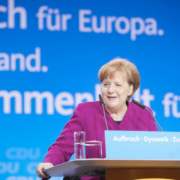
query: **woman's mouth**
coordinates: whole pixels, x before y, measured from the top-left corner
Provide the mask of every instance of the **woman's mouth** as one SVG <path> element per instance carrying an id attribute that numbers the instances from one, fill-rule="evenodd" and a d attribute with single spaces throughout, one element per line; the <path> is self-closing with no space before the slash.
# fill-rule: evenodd
<path id="1" fill-rule="evenodd" d="M 115 99 L 117 97 L 113 96 L 108 96 L 108 99 Z"/>

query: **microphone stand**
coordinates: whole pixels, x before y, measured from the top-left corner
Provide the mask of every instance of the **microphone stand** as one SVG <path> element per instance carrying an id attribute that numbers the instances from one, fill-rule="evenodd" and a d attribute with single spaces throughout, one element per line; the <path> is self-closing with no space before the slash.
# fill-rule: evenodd
<path id="1" fill-rule="evenodd" d="M 143 109 L 146 109 L 151 115 L 155 121 L 161 131 L 163 132 L 163 131 L 157 120 L 156 120 L 151 111 L 147 108 L 146 107 L 146 106 L 142 104 L 135 100 L 132 100 L 133 104 L 134 103 L 138 106 Z"/>
<path id="2" fill-rule="evenodd" d="M 99 93 L 99 99 L 101 106 L 102 104 L 104 117 L 105 119 L 106 127 L 107 131 L 108 129 L 107 121 L 105 113 L 104 103 L 101 95 Z"/>

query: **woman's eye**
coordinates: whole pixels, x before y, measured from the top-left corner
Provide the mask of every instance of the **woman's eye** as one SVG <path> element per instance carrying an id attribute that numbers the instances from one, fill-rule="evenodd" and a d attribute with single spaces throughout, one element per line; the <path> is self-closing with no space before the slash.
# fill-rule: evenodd
<path id="1" fill-rule="evenodd" d="M 117 84 L 117 86 L 122 86 L 119 84 Z"/>
<path id="2" fill-rule="evenodd" d="M 107 86 L 109 84 L 105 83 L 104 86 Z"/>

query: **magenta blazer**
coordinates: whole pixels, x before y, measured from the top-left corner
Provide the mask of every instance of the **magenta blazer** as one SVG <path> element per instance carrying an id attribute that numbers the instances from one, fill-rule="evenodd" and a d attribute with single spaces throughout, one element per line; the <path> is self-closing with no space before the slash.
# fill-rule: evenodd
<path id="1" fill-rule="evenodd" d="M 106 130 L 105 118 L 104 120 L 102 105 L 101 107 L 99 100 L 94 102 L 88 102 L 80 103 L 75 109 L 73 115 L 65 126 L 62 132 L 58 138 L 52 146 L 48 150 L 48 152 L 43 162 L 51 162 L 54 166 L 65 162 L 69 160 L 71 156 L 74 152 L 74 132 L 79 131 L 85 131 L 86 141 L 97 140 L 102 142 L 102 148 L 103 158 L 107 157 L 106 156 L 105 147 L 105 135 L 104 131 Z M 155 122 L 150 113 L 146 109 L 142 109 L 132 102 L 128 102 L 128 108 L 124 117 L 119 125 L 114 121 L 105 108 L 105 111 L 109 130 L 113 130 L 136 131 L 158 131 Z M 86 148 L 86 158 L 100 158 L 100 154 L 98 150 L 97 151 L 98 146 L 90 146 Z M 96 180 L 100 179 L 99 177 L 89 178 L 84 176 L 83 180 L 91 179 Z"/>

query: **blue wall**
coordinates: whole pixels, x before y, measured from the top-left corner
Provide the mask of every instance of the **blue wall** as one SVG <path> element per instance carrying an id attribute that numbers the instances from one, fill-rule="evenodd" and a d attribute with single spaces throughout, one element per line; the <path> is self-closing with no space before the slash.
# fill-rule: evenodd
<path id="1" fill-rule="evenodd" d="M 56 139 L 71 116 L 74 108 L 79 102 L 97 100 L 97 96 L 100 91 L 100 83 L 97 76 L 99 70 L 101 66 L 116 57 L 126 58 L 135 64 L 140 72 L 141 80 L 141 85 L 134 97 L 137 100 L 152 108 L 156 116 L 164 131 L 180 131 L 180 97 L 179 74 L 180 27 L 179 23 L 180 13 L 180 4 L 178 0 L 174 1 L 167 0 L 165 1 L 158 0 L 154 1 L 133 0 L 119 1 L 112 0 L 86 1 L 78 1 L 68 0 L 64 1 L 50 0 L 24 1 L 20 0 L 0 0 L 0 118 L 1 122 L 0 131 L 0 179 L 9 180 L 38 180 L 35 171 L 35 166 L 43 160 L 48 148 Z"/>

